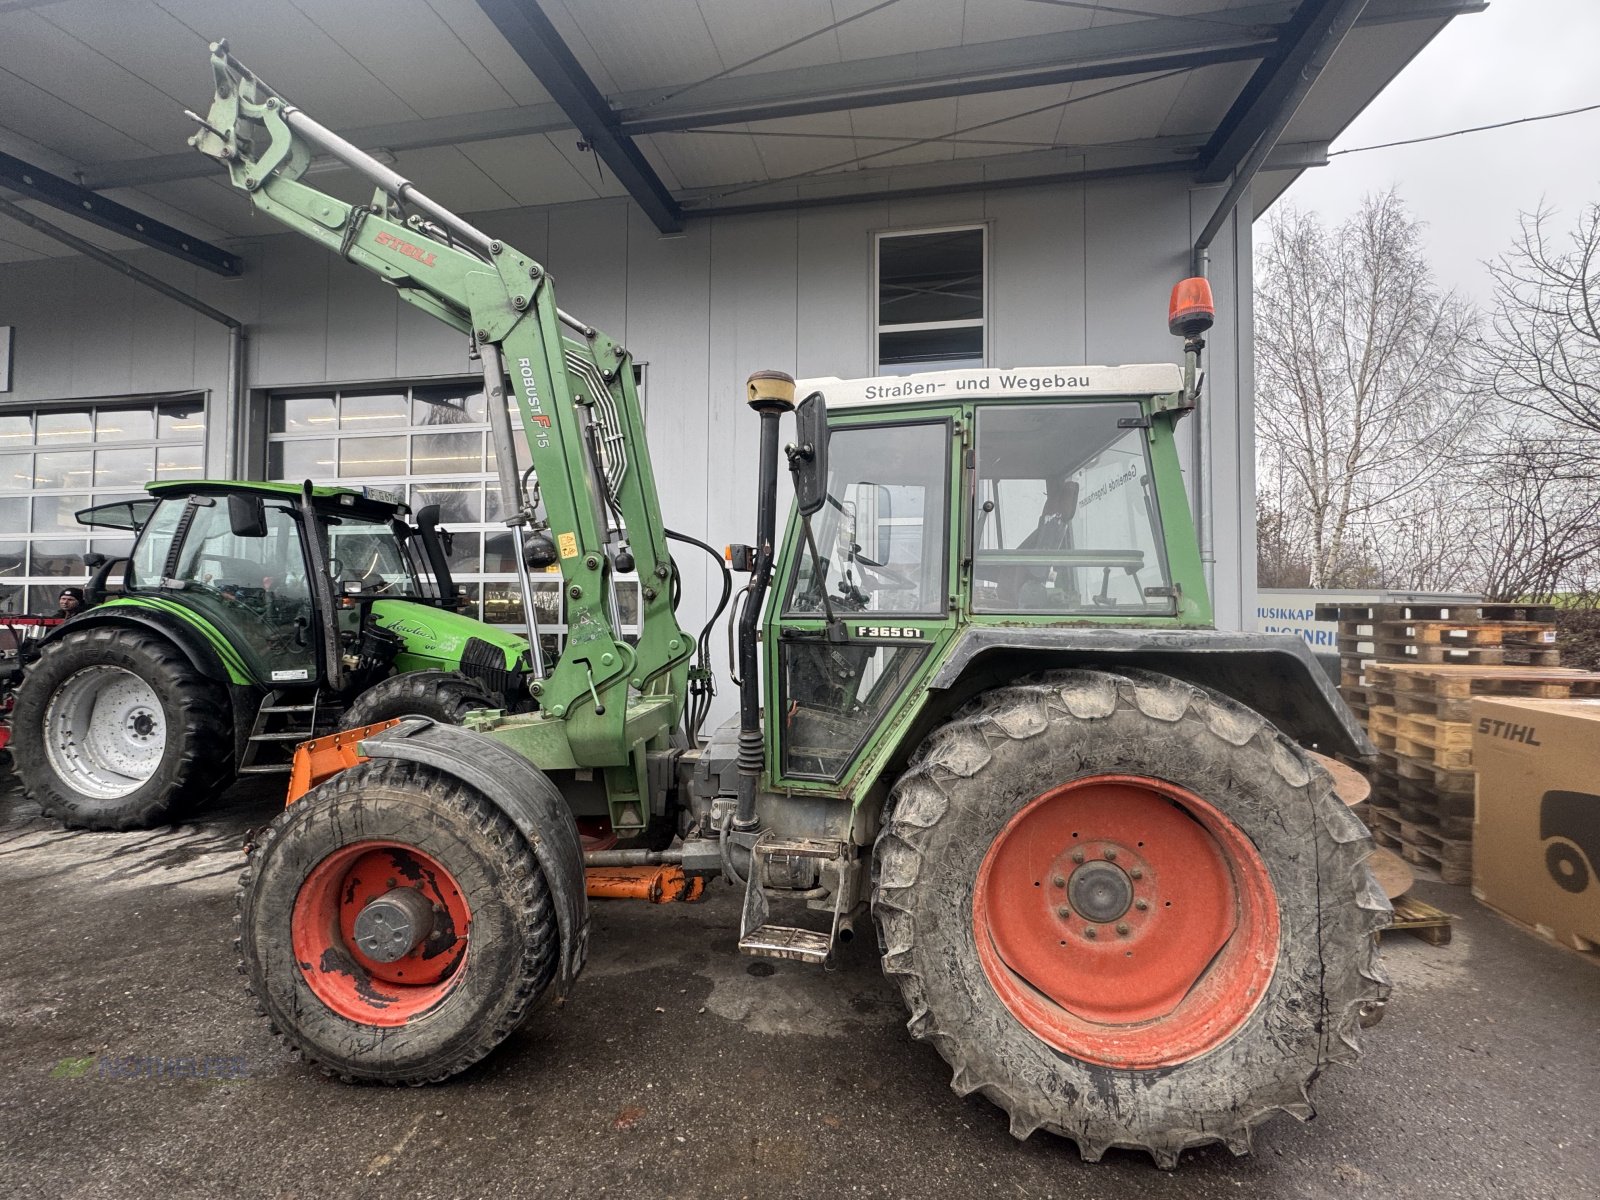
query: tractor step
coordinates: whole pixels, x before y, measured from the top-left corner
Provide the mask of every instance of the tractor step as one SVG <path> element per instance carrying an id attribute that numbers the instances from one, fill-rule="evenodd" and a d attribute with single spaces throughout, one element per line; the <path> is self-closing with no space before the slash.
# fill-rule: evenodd
<path id="1" fill-rule="evenodd" d="M 274 732 L 253 733 L 247 741 L 254 743 L 279 742 L 302 742 L 311 739 L 314 735 L 309 731 L 280 731 Z"/>
<path id="2" fill-rule="evenodd" d="M 288 775 L 291 770 L 291 763 L 285 762 L 284 763 L 251 765 L 240 767 L 236 773 L 240 775 Z"/>
<path id="3" fill-rule="evenodd" d="M 763 834 L 752 848 L 741 922 L 740 951 L 757 956 L 792 959 L 813 964 L 825 964 L 830 960 L 852 880 L 850 847 L 840 840 L 781 838 Z M 821 870 L 811 877 L 814 885 L 796 888 L 771 887 L 767 882 L 775 877 L 791 881 L 802 859 L 836 862 L 834 902 L 829 929 L 819 930 L 772 923 L 769 897 L 785 898 L 784 891 L 812 892 Z M 805 895 L 797 895 L 790 903 L 806 900 Z"/>
<path id="4" fill-rule="evenodd" d="M 312 704 L 295 704 L 291 705 L 262 705 L 258 711 L 262 713 L 309 713 L 318 711 L 319 706 Z M 325 710 L 332 706 L 324 705 L 320 707 Z"/>

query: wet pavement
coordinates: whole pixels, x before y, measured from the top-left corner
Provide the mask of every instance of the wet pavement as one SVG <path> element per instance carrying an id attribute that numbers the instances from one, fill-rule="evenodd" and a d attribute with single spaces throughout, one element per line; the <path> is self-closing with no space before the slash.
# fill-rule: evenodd
<path id="1" fill-rule="evenodd" d="M 845 947 L 834 972 L 738 956 L 736 898 L 718 882 L 701 905 L 596 904 L 590 963 L 566 1006 L 537 1015 L 485 1062 L 446 1085 L 423 1089 L 349 1088 L 297 1064 L 256 1017 L 233 962 L 233 897 L 245 831 L 270 819 L 281 791 L 273 785 L 237 788 L 201 820 L 169 830 L 121 834 L 63 833 L 31 809 L 0 770 L 0 891 L 5 951 L 0 980 L 0 1180 L 7 1196 L 340 1196 L 921 1197 L 1600 1197 L 1600 966 L 1544 944 L 1475 904 L 1467 889 L 1420 882 L 1420 897 L 1459 916 L 1452 944 L 1438 948 L 1401 934 L 1386 943 L 1396 994 L 1358 1069 L 1331 1072 L 1314 1092 L 1320 1115 L 1307 1126 L 1280 1116 L 1257 1132 L 1255 1156 L 1238 1160 L 1221 1147 L 1187 1153 L 1178 1172 L 1158 1172 L 1144 1156 L 1114 1151 L 1098 1166 L 1081 1163 L 1073 1145 L 1044 1135 L 1016 1144 L 1001 1113 L 980 1097 L 956 1098 L 937 1052 L 907 1036 L 898 993 L 880 976 L 870 936 Z M 184 1061 L 192 1077 L 150 1078 L 148 1063 Z"/>

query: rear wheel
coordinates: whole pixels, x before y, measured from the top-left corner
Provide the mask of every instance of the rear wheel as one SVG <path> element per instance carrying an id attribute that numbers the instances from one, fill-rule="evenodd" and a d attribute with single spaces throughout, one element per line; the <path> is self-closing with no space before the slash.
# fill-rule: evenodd
<path id="1" fill-rule="evenodd" d="M 416 1085 L 442 1080 L 477 1062 L 518 1027 L 555 975 L 560 940 L 549 890 L 531 849 L 509 820 L 475 789 L 421 764 L 376 759 L 348 769 L 286 809 L 269 827 L 252 856 L 238 896 L 241 970 L 274 1032 L 307 1060 L 341 1079 Z"/>
<path id="2" fill-rule="evenodd" d="M 230 705 L 225 689 L 201 675 L 175 646 L 153 633 L 132 628 L 98 627 L 69 633 L 47 647 L 29 668 L 16 694 L 12 749 L 25 794 L 69 827 L 104 830 L 140 829 L 173 817 L 213 797 L 227 785 L 232 769 Z"/>
<path id="3" fill-rule="evenodd" d="M 469 711 L 500 707 L 502 703 L 479 682 L 459 672 L 424 670 L 391 676 L 377 683 L 358 696 L 343 716 L 347 727 L 354 728 L 397 717 L 422 716 L 444 724 L 461 725 Z"/>
<path id="4" fill-rule="evenodd" d="M 1090 1160 L 1114 1145 L 1142 1149 L 1168 1167 L 1186 1147 L 1220 1141 L 1245 1154 L 1253 1128 L 1277 1110 L 1310 1117 L 1306 1089 L 1327 1064 L 1354 1060 L 1358 1023 L 1386 994 L 1372 934 L 1388 921 L 1389 906 L 1363 864 L 1371 840 L 1334 794 L 1330 778 L 1260 716 L 1216 694 L 1159 675 L 1062 672 L 984 694 L 929 738 L 896 788 L 877 849 L 874 903 L 888 972 L 903 990 L 914 1035 L 933 1041 L 953 1068 L 957 1092 L 979 1091 L 1008 1111 L 1016 1137 L 1041 1128 L 1072 1138 Z"/>

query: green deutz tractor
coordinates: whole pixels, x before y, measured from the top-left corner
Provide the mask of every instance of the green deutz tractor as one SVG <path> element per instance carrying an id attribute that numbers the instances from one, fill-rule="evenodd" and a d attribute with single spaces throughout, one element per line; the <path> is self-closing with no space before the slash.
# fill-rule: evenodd
<path id="1" fill-rule="evenodd" d="M 71 827 L 133 829 L 188 813 L 242 774 L 288 773 L 295 744 L 321 733 L 407 714 L 458 724 L 470 709 L 526 707 L 534 656 L 529 640 L 459 614 L 448 566 L 448 532 L 437 528 L 437 509 L 424 510 L 413 525 L 398 498 L 371 490 L 228 481 L 175 481 L 149 484 L 147 498 L 103 505 L 77 514 L 82 524 L 136 534 L 130 558 L 92 560 L 91 601 L 105 597 L 113 569 L 123 566 L 122 587 L 51 633 L 16 694 L 12 747 L 25 794 Z"/>
<path id="2" fill-rule="evenodd" d="M 254 844 L 239 901 L 241 969 L 272 1028 L 307 1060 L 341 1079 L 412 1085 L 443 1080 L 483 1058 L 547 1000 L 568 995 L 588 956 L 590 894 L 613 894 L 623 867 L 727 879 L 743 889 L 740 949 L 820 965 L 869 928 L 909 1010 L 909 1029 L 948 1059 L 958 1093 L 981 1092 L 1006 1110 L 1018 1138 L 1042 1128 L 1074 1140 L 1086 1158 L 1132 1146 L 1171 1166 L 1185 1148 L 1218 1141 L 1243 1154 L 1254 1127 L 1278 1110 L 1309 1117 L 1308 1087 L 1330 1063 L 1354 1060 L 1359 1025 L 1377 1015 L 1387 991 L 1374 944 L 1390 910 L 1364 864 L 1372 844 L 1318 756 L 1371 750 L 1299 639 L 1215 631 L 1173 433 L 1196 402 L 1201 335 L 1212 321 L 1203 281 L 1181 285 L 1170 324 L 1186 341 L 1185 365 L 940 372 L 904 380 L 816 381 L 797 410 L 788 376 L 758 371 L 746 396 L 762 427 L 754 541 L 730 556 L 748 576 L 735 617 L 740 716 L 704 739 L 709 628 L 692 638 L 675 619 L 676 568 L 663 526 L 627 349 L 559 308 L 543 267 L 459 217 L 286 102 L 216 44 L 214 101 L 193 140 L 263 212 L 390 282 L 401 295 L 463 332 L 482 359 L 499 464 L 515 461 L 507 386 L 538 485 L 502 474 L 504 508 L 527 559 L 558 564 L 570 616 L 564 651 L 530 682 L 531 711 L 473 713 L 462 728 L 419 718 L 355 735 L 359 753 L 335 760 L 302 748 L 306 785 Z M 377 186 L 371 203 L 354 207 L 307 186 L 302 174 L 313 153 L 342 160 Z M 657 817 L 679 836 L 665 849 L 584 849 L 577 820 L 606 817 L 618 835 Z M 778 536 L 779 422 L 793 409 L 793 516 Z M 639 638 L 620 636 L 613 579 L 632 568 L 642 581 Z"/>

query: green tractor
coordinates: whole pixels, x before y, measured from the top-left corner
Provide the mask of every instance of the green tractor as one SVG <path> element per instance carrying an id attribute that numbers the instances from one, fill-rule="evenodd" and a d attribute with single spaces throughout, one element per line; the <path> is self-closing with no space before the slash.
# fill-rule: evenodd
<path id="1" fill-rule="evenodd" d="M 755 538 L 728 556 L 749 577 L 734 611 L 740 715 L 706 737 L 709 626 L 692 637 L 676 621 L 677 573 L 661 514 L 628 349 L 557 307 L 549 274 L 286 102 L 217 43 L 211 50 L 216 94 L 191 143 L 221 163 L 255 208 L 390 282 L 402 296 L 463 333 L 482 360 L 505 513 L 527 559 L 559 565 L 570 633 L 560 656 L 529 681 L 530 709 L 472 713 L 462 727 L 419 718 L 347 736 L 343 755 L 300 748 L 289 805 L 256 839 L 238 900 L 240 966 L 270 1028 L 307 1061 L 343 1080 L 415 1085 L 447 1079 L 482 1059 L 549 1001 L 569 995 L 589 953 L 589 897 L 626 894 L 625 869 L 699 881 L 720 876 L 744 890 L 739 949 L 819 966 L 874 926 L 883 966 L 904 994 L 911 1032 L 946 1058 L 958 1093 L 980 1092 L 1007 1111 L 1018 1138 L 1042 1129 L 1073 1139 L 1086 1159 L 1132 1146 L 1171 1166 L 1185 1148 L 1216 1142 L 1245 1153 L 1254 1127 L 1278 1111 L 1309 1117 L 1308 1088 L 1330 1064 L 1349 1062 L 1388 993 L 1375 948 L 1390 908 L 1364 864 L 1372 841 L 1340 796 L 1324 755 L 1372 752 L 1300 639 L 1216 631 L 1180 470 L 1175 427 L 1200 401 L 1198 362 L 1212 310 L 1203 280 L 1180 285 L 1168 324 L 1185 342 L 1185 365 L 950 371 L 903 379 L 814 380 L 797 407 L 795 381 L 777 371 L 752 375 L 746 398 L 761 422 Z M 352 206 L 305 183 L 313 154 L 341 160 L 376 185 L 372 202 Z M 620 835 L 661 819 L 679 836 L 663 849 L 586 848 L 577 821 L 595 817 Z M 639 636 L 621 636 L 614 581 L 629 570 L 640 578 Z M 778 479 L 785 454 L 797 495 L 786 533 L 778 534 Z M 517 477 L 508 387 L 537 486 Z M 794 441 L 780 454 L 780 423 L 793 412 Z"/>
<path id="2" fill-rule="evenodd" d="M 49 634 L 16 695 L 12 749 L 26 795 L 71 827 L 117 830 L 139 828 L 191 812 L 239 775 L 288 773 L 295 744 L 322 733 L 409 714 L 457 724 L 474 708 L 514 709 L 528 705 L 534 653 L 529 640 L 461 615 L 448 567 L 448 532 L 437 527 L 437 509 L 424 509 L 413 525 L 398 498 L 371 490 L 228 481 L 175 481 L 149 484 L 145 498 L 102 505 L 77 514 L 84 525 L 136 534 L 129 559 L 91 556 L 90 608 Z M 107 599 L 108 581 L 118 565 L 124 569 L 121 587 Z"/>

